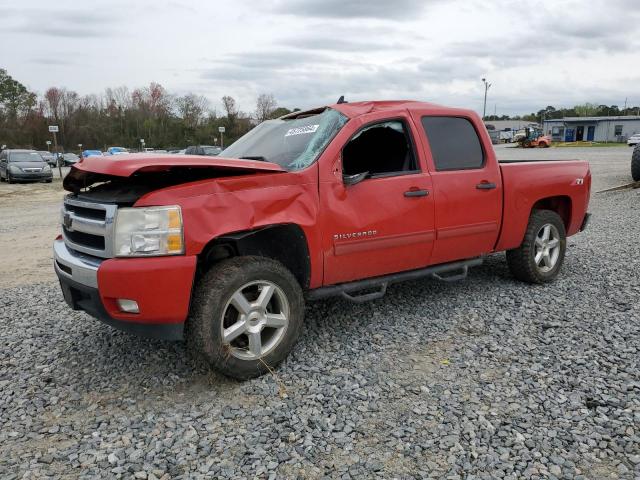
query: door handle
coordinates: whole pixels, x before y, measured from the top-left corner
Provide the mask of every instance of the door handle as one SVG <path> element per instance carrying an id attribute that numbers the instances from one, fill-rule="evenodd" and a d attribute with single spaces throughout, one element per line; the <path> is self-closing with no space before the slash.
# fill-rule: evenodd
<path id="1" fill-rule="evenodd" d="M 482 182 L 476 185 L 477 190 L 478 189 L 483 190 L 489 190 L 497 188 L 495 183 L 486 182 Z"/>
<path id="2" fill-rule="evenodd" d="M 407 197 L 421 197 L 428 196 L 429 192 L 428 190 L 411 190 L 404 192 L 404 196 Z"/>

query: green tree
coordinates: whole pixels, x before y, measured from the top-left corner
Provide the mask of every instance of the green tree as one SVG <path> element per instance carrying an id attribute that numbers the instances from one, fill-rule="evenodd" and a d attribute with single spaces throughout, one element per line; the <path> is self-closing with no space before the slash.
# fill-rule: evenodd
<path id="1" fill-rule="evenodd" d="M 18 114 L 25 114 L 36 105 L 36 95 L 28 91 L 26 87 L 9 75 L 6 70 L 0 68 L 0 107 L 5 110 L 8 117 L 15 120 Z"/>

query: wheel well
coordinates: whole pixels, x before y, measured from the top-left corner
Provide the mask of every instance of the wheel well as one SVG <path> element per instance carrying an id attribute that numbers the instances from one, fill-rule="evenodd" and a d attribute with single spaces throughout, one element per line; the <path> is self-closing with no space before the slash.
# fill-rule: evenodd
<path id="1" fill-rule="evenodd" d="M 571 223 L 572 208 L 570 196 L 556 196 L 539 200 L 533 205 L 532 210 L 542 210 L 542 209 L 554 211 L 562 218 L 566 230 L 568 230 Z"/>
<path id="2" fill-rule="evenodd" d="M 199 268 L 205 269 L 220 261 L 230 257 L 253 255 L 267 257 L 281 262 L 296 278 L 303 289 L 308 288 L 310 276 L 310 258 L 306 238 L 300 226 L 293 224 L 279 224 L 246 231 L 236 232 L 215 238 L 208 243 L 199 255 Z"/>

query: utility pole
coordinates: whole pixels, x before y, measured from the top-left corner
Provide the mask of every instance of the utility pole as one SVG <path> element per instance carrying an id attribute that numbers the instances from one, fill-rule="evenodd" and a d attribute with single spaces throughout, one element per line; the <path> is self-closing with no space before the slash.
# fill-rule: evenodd
<path id="1" fill-rule="evenodd" d="M 56 162 L 58 165 L 60 178 L 62 181 L 62 177 L 61 162 L 58 150 L 57 141 L 57 135 L 56 135 L 60 128 L 56 125 L 50 125 L 48 128 L 51 133 L 53 134 L 54 144 L 54 153 L 56 156 Z"/>
<path id="2" fill-rule="evenodd" d="M 482 82 L 483 82 L 485 87 L 484 98 L 483 114 L 482 118 L 484 121 L 486 114 L 487 92 L 490 87 L 491 87 L 491 83 L 488 83 L 485 78 L 482 78 Z"/>
<path id="3" fill-rule="evenodd" d="M 225 128 L 224 126 L 220 126 L 219 128 L 218 126 L 218 131 L 220 134 L 221 144 L 221 148 L 224 149 L 224 138 Z"/>

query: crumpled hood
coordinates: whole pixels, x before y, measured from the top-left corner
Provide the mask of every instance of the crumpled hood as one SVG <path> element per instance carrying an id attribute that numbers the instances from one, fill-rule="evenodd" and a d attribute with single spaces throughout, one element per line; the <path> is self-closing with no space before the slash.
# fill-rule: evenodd
<path id="1" fill-rule="evenodd" d="M 71 170 L 64 180 L 63 185 L 65 189 L 74 192 L 98 182 L 106 181 L 116 177 L 127 178 L 144 174 L 163 174 L 168 175 L 187 172 L 196 173 L 201 177 L 214 177 L 224 175 L 241 175 L 265 172 L 287 172 L 284 168 L 275 163 L 251 160 L 192 155 L 121 154 L 122 155 L 86 157 L 72 166 Z"/>

